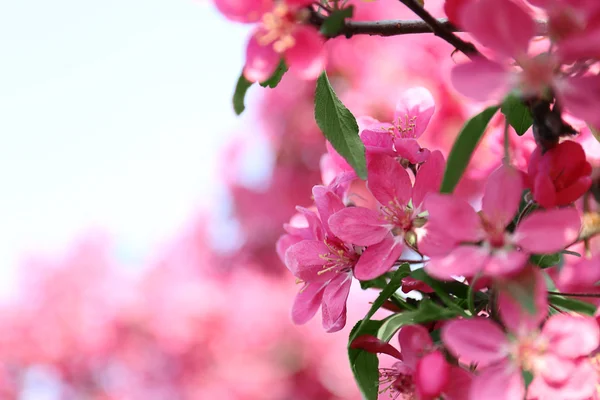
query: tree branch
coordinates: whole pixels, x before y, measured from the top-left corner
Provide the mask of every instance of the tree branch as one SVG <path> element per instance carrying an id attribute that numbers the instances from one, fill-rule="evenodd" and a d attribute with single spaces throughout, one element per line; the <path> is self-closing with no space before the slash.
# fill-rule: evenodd
<path id="1" fill-rule="evenodd" d="M 449 27 L 440 23 L 440 21 L 434 17 L 427 11 L 415 0 L 399 0 L 402 3 L 412 11 L 426 23 L 430 27 L 432 32 L 437 36 L 441 38 L 469 57 L 471 58 L 475 56 L 481 56 L 480 52 L 477 49 L 472 43 L 464 41 L 453 33 L 455 30 L 449 29 Z"/>
<path id="2" fill-rule="evenodd" d="M 346 20 L 343 27 L 336 35 L 330 37 L 343 36 L 349 38 L 356 35 L 385 36 L 390 36 L 410 34 L 430 33 L 434 32 L 428 24 L 421 20 L 392 20 L 370 21 L 350 21 Z M 311 15 L 310 21 L 312 25 L 320 28 L 326 18 L 322 15 L 315 12 Z M 440 19 L 436 21 L 451 32 L 460 31 L 446 19 Z"/>

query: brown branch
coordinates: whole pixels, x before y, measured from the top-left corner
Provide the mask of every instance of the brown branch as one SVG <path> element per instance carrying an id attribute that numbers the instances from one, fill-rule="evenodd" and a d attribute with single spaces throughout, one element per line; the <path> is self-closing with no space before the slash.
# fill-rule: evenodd
<path id="1" fill-rule="evenodd" d="M 399 0 L 425 22 L 430 27 L 432 32 L 437 36 L 441 38 L 469 57 L 481 56 L 480 52 L 477 49 L 472 43 L 463 40 L 453 33 L 454 31 L 447 26 L 439 23 L 441 22 L 434 17 L 419 4 L 419 2 L 415 0 Z"/>
<path id="2" fill-rule="evenodd" d="M 568 293 L 558 292 L 548 291 L 547 293 L 551 295 L 565 296 L 570 297 L 574 297 L 593 298 L 600 298 L 600 293 Z"/>
<path id="3" fill-rule="evenodd" d="M 411 34 L 430 33 L 434 32 L 428 24 L 421 20 L 392 20 L 370 21 L 352 21 L 346 20 L 342 29 L 334 35 L 329 37 L 344 36 L 348 38 L 357 35 L 384 36 L 391 36 Z M 309 21 L 313 25 L 320 28 L 327 17 L 315 12 L 313 12 Z M 440 25 L 452 32 L 460 31 L 446 19 L 437 20 Z"/>

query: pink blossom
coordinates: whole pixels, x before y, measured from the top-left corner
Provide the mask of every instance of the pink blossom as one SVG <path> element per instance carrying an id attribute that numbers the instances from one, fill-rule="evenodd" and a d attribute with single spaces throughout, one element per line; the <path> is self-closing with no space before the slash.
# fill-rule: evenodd
<path id="1" fill-rule="evenodd" d="M 585 65 L 568 68 L 577 58 L 584 60 L 594 56 L 586 49 L 569 58 L 560 51 L 576 47 L 573 43 L 533 56 L 528 55 L 529 44 L 536 34 L 536 25 L 532 16 L 524 8 L 509 0 L 474 0 L 460 8 L 460 20 L 461 26 L 483 44 L 494 51 L 499 61 L 477 57 L 471 61 L 457 66 L 452 71 L 451 76 L 454 87 L 464 95 L 480 101 L 492 98 L 497 99 L 504 97 L 510 90 L 517 89 L 523 96 L 536 96 L 545 97 L 550 90 L 555 94 L 559 102 L 574 115 L 595 126 L 600 126 L 600 117 L 596 111 L 600 103 L 600 76 L 588 73 Z M 588 44 L 599 42 L 587 35 L 579 41 Z M 515 61 L 519 68 L 514 68 L 507 58 Z"/>
<path id="2" fill-rule="evenodd" d="M 433 400 L 444 394 L 444 398 L 451 400 L 466 399 L 465 394 L 470 384 L 471 376 L 464 369 L 449 365 L 440 350 L 436 350 L 427 330 L 422 325 L 410 325 L 402 328 L 398 335 L 401 353 L 392 346 L 370 335 L 364 335 L 357 338 L 352 342 L 351 347 L 357 349 L 362 349 L 369 352 L 387 354 L 399 360 L 390 368 L 380 368 L 380 382 L 381 392 L 387 391 L 391 398 L 415 398 L 421 400 Z"/>
<path id="3" fill-rule="evenodd" d="M 537 148 L 531 157 L 528 169 L 529 179 L 534 199 L 537 203 L 546 208 L 569 205 L 573 203 L 589 190 L 592 183 L 591 175 L 592 169 L 591 164 L 587 162 L 585 152 L 580 144 L 572 141 L 564 141 L 542 155 L 542 149 Z"/>
<path id="4" fill-rule="evenodd" d="M 486 185 L 481 212 L 477 213 L 467 202 L 452 195 L 430 194 L 424 204 L 429 213 L 429 221 L 426 227 L 427 233 L 419 245 L 420 251 L 431 258 L 425 267 L 429 274 L 440 279 L 449 279 L 453 276 L 462 276 L 471 277 L 479 273 L 493 277 L 516 273 L 524 267 L 530 255 L 552 253 L 562 250 L 578 237 L 581 223 L 578 212 L 574 209 L 565 209 L 534 212 L 521 220 L 513 233 L 506 231 L 506 227 L 511 223 L 519 208 L 523 186 L 519 172 L 508 166 L 502 166 L 491 174 Z"/>
<path id="5" fill-rule="evenodd" d="M 218 8 L 225 16 L 235 21 L 250 23 L 258 22 L 247 45 L 244 75 L 249 81 L 265 81 L 273 74 L 282 58 L 293 72 L 304 79 L 315 79 L 325 67 L 324 39 L 314 27 L 304 24 L 310 13 L 305 9 L 312 4 L 312 0 L 214 0 Z"/>
<path id="6" fill-rule="evenodd" d="M 285 251 L 285 264 L 292 273 L 299 281 L 304 283 L 294 302 L 292 309 L 292 320 L 298 324 L 303 324 L 312 319 L 316 312 L 321 307 L 324 328 L 329 332 L 337 331 L 343 328 L 346 322 L 346 301 L 349 293 L 354 268 L 359 258 L 352 245 L 346 243 L 332 233 L 328 221 L 329 216 L 345 207 L 337 195 L 323 186 L 315 186 L 312 191 L 318 211 L 318 215 L 308 209 L 303 211 L 309 222 L 309 226 L 298 232 L 296 236 L 305 238 L 288 247 Z"/>
<path id="7" fill-rule="evenodd" d="M 434 151 L 427 162 L 421 165 L 417 173 L 413 187 L 408 173 L 394 158 L 384 155 L 372 156 L 368 165 L 369 178 L 367 184 L 371 193 L 380 204 L 377 211 L 362 207 L 347 207 L 333 214 L 328 222 L 334 234 L 346 242 L 367 247 L 358 262 L 355 274 L 358 279 L 365 280 L 372 279 L 388 271 L 403 251 L 406 232 L 412 231 L 425 223 L 426 210 L 423 206 L 423 201 L 428 193 L 439 189 L 444 168 L 444 159 L 439 151 Z"/>
<path id="8" fill-rule="evenodd" d="M 371 121 L 361 133 L 365 145 L 371 147 L 373 152 L 378 151 L 392 150 L 392 143 L 397 156 L 405 159 L 414 164 L 426 161 L 429 156 L 429 150 L 420 147 L 417 140 L 425 131 L 435 111 L 435 104 L 432 94 L 424 87 L 414 87 L 403 92 L 397 103 L 392 123 L 382 123 L 376 120 Z"/>
<path id="9" fill-rule="evenodd" d="M 523 399 L 526 393 L 521 370 L 530 371 L 534 377 L 528 391 L 529 397 L 537 399 L 587 399 L 594 393 L 597 379 L 591 363 L 585 358 L 599 346 L 600 333 L 595 320 L 591 318 L 565 314 L 558 314 L 551 317 L 544 326 L 541 332 L 534 330 L 514 332 L 515 336 L 506 334 L 498 325 L 490 320 L 481 318 L 451 321 L 442 328 L 442 339 L 448 350 L 463 363 L 477 363 L 478 374 L 473 380 L 470 392 L 470 398 L 477 399 L 502 400 Z"/>

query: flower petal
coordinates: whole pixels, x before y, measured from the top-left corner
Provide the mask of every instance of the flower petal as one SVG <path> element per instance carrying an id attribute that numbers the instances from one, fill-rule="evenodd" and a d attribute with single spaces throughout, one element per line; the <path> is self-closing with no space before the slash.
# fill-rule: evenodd
<path id="1" fill-rule="evenodd" d="M 504 66 L 498 63 L 482 58 L 475 58 L 468 62 L 454 66 L 450 75 L 453 87 L 460 93 L 465 96 L 477 101 L 496 100 L 501 100 L 510 90 L 510 83 L 513 73 Z"/>
<path id="2" fill-rule="evenodd" d="M 400 360 L 404 359 L 403 358 L 402 354 L 395 348 L 388 343 L 381 340 L 371 335 L 361 335 L 352 341 L 350 348 L 355 349 L 361 349 L 371 353 L 380 353 L 387 354 Z"/>
<path id="3" fill-rule="evenodd" d="M 309 80 L 317 78 L 324 69 L 326 64 L 326 54 L 324 46 L 325 42 L 324 39 L 314 27 L 298 25 L 293 34 L 295 41 L 295 45 L 285 51 L 284 57 L 291 71 L 301 78 Z"/>
<path id="4" fill-rule="evenodd" d="M 345 208 L 345 207 L 341 199 L 327 187 L 321 185 L 317 185 L 313 187 L 312 191 L 315 203 L 321 220 L 326 231 L 329 236 L 335 236 L 331 230 L 328 222 L 331 215 Z"/>
<path id="5" fill-rule="evenodd" d="M 413 194 L 412 198 L 414 207 L 418 208 L 424 200 L 426 195 L 432 192 L 437 192 L 439 191 L 445 168 L 445 161 L 442 153 L 438 150 L 431 152 L 431 154 L 427 161 L 421 165 L 417 173 L 413 190 Z"/>
<path id="6" fill-rule="evenodd" d="M 409 326 L 402 327 L 398 335 L 399 342 L 403 360 L 411 369 L 415 369 L 418 360 L 427 350 L 433 346 L 433 342 L 426 328 L 420 325 L 407 325 Z"/>
<path id="7" fill-rule="evenodd" d="M 581 227 L 581 222 L 578 211 L 573 208 L 564 208 L 566 209 L 543 210 L 536 211 L 523 219 L 516 229 L 513 238 L 514 242 L 520 246 L 525 250 L 532 253 L 541 254 L 554 253 L 562 250 L 578 238 Z"/>
<path id="8" fill-rule="evenodd" d="M 246 52 L 246 62 L 243 73 L 246 79 L 253 82 L 261 82 L 267 80 L 275 71 L 280 61 L 280 55 L 269 45 L 262 45 L 258 43 L 257 34 L 259 34 L 259 30 L 256 30 L 249 39 Z"/>
<path id="9" fill-rule="evenodd" d="M 324 293 L 326 282 L 315 282 L 313 283 L 305 283 L 305 284 L 296 296 L 292 308 L 291 315 L 294 323 L 300 325 L 304 324 L 313 318 L 321 304 Z"/>
<path id="10" fill-rule="evenodd" d="M 515 169 L 509 166 L 503 164 L 489 176 L 482 201 L 482 210 L 488 222 L 502 229 L 506 227 L 512 220 L 518 211 L 522 195 L 523 185 L 521 174 Z"/>
<path id="11" fill-rule="evenodd" d="M 600 343 L 600 333 L 598 325 L 593 318 L 584 316 L 565 314 L 555 314 L 547 321 L 542 330 L 542 335 L 549 341 L 549 347 L 553 353 L 565 358 L 576 358 L 582 356 L 588 355 L 598 347 Z"/>
<path id="12" fill-rule="evenodd" d="M 507 340 L 505 334 L 498 325 L 491 321 L 483 318 L 476 318 L 465 320 L 454 320 L 447 323 L 442 329 L 441 337 L 445 345 L 451 353 L 457 357 L 462 363 L 476 363 L 482 367 L 501 360 L 507 358 Z"/>
<path id="13" fill-rule="evenodd" d="M 330 253 L 330 251 L 323 241 L 309 240 L 304 240 L 289 247 L 285 254 L 285 263 L 287 267 L 293 275 L 305 281 L 310 281 L 318 278 L 318 272 L 322 270 L 327 261 L 322 256 Z"/>
<path id="14" fill-rule="evenodd" d="M 238 0 L 214 0 L 217 9 L 229 19 L 238 22 L 244 22 L 246 23 L 257 22 L 263 15 L 265 13 L 273 8 L 273 0 L 260 0 L 256 1 Z"/>
<path id="15" fill-rule="evenodd" d="M 333 234 L 345 242 L 361 246 L 370 246 L 380 242 L 389 234 L 390 230 L 389 224 L 384 220 L 380 216 L 377 212 L 363 207 L 347 207 L 332 215 L 329 219 L 328 223 Z"/>
<path id="16" fill-rule="evenodd" d="M 481 247 L 468 245 L 461 245 L 444 257 L 431 257 L 430 261 L 424 266 L 427 273 L 436 278 L 442 280 L 452 280 L 454 276 L 459 276 L 472 277 L 482 270 L 489 258 L 489 251 Z"/>
<path id="17" fill-rule="evenodd" d="M 360 257 L 354 269 L 355 277 L 360 280 L 370 280 L 378 277 L 387 272 L 402 253 L 404 246 L 402 240 L 398 240 L 389 234 L 384 240 L 374 245 L 367 247 Z"/>
<path id="18" fill-rule="evenodd" d="M 470 392 L 470 399 L 501 400 L 520 400 L 525 398 L 526 391 L 521 373 L 521 371 L 511 366 L 508 361 L 484 368 L 473 380 Z"/>
<path id="19" fill-rule="evenodd" d="M 393 158 L 385 155 L 372 156 L 368 165 L 368 172 L 369 178 L 367 184 L 369 189 L 375 198 L 384 206 L 396 203 L 403 205 L 408 204 L 412 194 L 412 184 L 409 176 L 405 169 Z"/>
<path id="20" fill-rule="evenodd" d="M 435 102 L 433 97 L 429 90 L 423 87 L 415 87 L 407 90 L 402 93 L 397 103 L 393 121 L 398 124 L 405 131 L 407 136 L 402 137 L 419 138 L 427 128 L 429 122 L 435 111 Z"/>
<path id="21" fill-rule="evenodd" d="M 484 267 L 485 274 L 488 276 L 497 277 L 505 277 L 516 273 L 522 270 L 525 266 L 529 258 L 527 253 L 516 251 L 500 251 L 490 256 Z"/>
<path id="22" fill-rule="evenodd" d="M 326 286 L 322 303 L 322 308 L 323 328 L 328 332 L 335 332 L 340 330 L 345 326 L 346 318 L 346 303 L 350 289 L 352 280 L 352 276 L 349 272 L 348 274 L 339 274 Z"/>
<path id="23" fill-rule="evenodd" d="M 443 354 L 439 350 L 428 354 L 421 358 L 417 364 L 414 376 L 416 389 L 420 399 L 432 399 L 437 398 L 441 395 L 449 381 L 450 377 L 450 366 L 447 362 Z"/>
<path id="24" fill-rule="evenodd" d="M 483 45 L 507 57 L 518 58 L 526 55 L 530 40 L 534 37 L 536 28 L 534 19 L 521 7 L 509 0 L 477 0 L 464 5 L 460 13 L 460 25 Z"/>
<path id="25" fill-rule="evenodd" d="M 429 213 L 429 220 L 428 224 L 434 225 L 439 229 L 447 234 L 451 238 L 457 242 L 477 242 L 481 240 L 485 237 L 479 216 L 471 206 L 466 201 L 455 196 L 443 194 L 431 193 L 425 201 L 425 208 Z"/>

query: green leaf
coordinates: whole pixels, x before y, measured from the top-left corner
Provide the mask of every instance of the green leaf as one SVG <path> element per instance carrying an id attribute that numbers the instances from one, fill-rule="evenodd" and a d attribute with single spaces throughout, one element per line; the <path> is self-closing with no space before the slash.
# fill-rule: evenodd
<path id="1" fill-rule="evenodd" d="M 522 370 L 522 375 L 525 387 L 525 389 L 527 389 L 533 380 L 534 376 L 533 375 L 530 371 L 526 370 Z"/>
<path id="2" fill-rule="evenodd" d="M 315 118 L 318 125 L 327 139 L 338 153 L 351 165 L 360 178 L 366 179 L 367 175 L 365 153 L 365 148 L 358 134 L 359 130 L 358 125 L 354 116 L 343 104 L 339 99 L 332 88 L 325 71 L 317 80 L 315 99 Z"/>
<path id="3" fill-rule="evenodd" d="M 371 288 L 377 288 L 382 289 L 386 286 L 387 282 L 384 276 L 382 276 L 375 279 L 370 280 L 366 281 L 360 281 L 360 283 L 361 289 L 365 290 Z"/>
<path id="4" fill-rule="evenodd" d="M 353 349 L 348 346 L 348 355 L 352 371 L 359 388 L 365 400 L 376 400 L 378 395 L 378 384 L 379 378 L 378 363 L 378 359 L 377 355 L 358 349 Z M 363 334 L 367 334 L 376 335 L 383 322 L 384 321 L 369 321 L 364 325 L 361 320 L 355 325 L 350 334 L 350 338 L 356 337 L 360 328 Z M 353 341 L 350 339 L 349 344 Z"/>
<path id="5" fill-rule="evenodd" d="M 529 262 L 542 268 L 548 268 L 557 265 L 561 264 L 563 261 L 563 257 L 561 253 L 556 253 L 552 254 L 538 255 L 533 255 L 530 257 Z"/>
<path id="6" fill-rule="evenodd" d="M 458 136 L 450 152 L 440 191 L 443 193 L 452 193 L 463 174 L 471 158 L 473 152 L 482 137 L 489 122 L 499 108 L 498 106 L 493 106 L 487 108 L 479 114 L 467 121 Z"/>
<path id="7" fill-rule="evenodd" d="M 592 304 L 573 299 L 566 297 L 550 294 L 549 296 L 549 300 L 551 304 L 560 308 L 566 311 L 573 311 L 584 314 L 592 316 L 596 313 L 596 307 Z"/>
<path id="8" fill-rule="evenodd" d="M 245 97 L 248 90 L 254 83 L 247 80 L 242 73 L 239 78 L 237 83 L 233 97 L 233 105 L 236 115 L 240 115 L 245 109 Z"/>
<path id="9" fill-rule="evenodd" d="M 364 334 L 363 329 L 362 329 L 379 308 L 399 289 L 402 283 L 402 279 L 410 273 L 406 271 L 407 264 L 403 264 L 392 276 L 389 282 L 374 301 L 370 309 L 361 322 L 357 326 L 354 335 L 350 334 L 350 343 L 358 336 Z"/>
<path id="10" fill-rule="evenodd" d="M 254 83 L 246 79 L 242 72 L 237 82 L 233 97 L 233 105 L 236 115 L 240 115 L 245 109 L 245 97 L 248 90 Z M 284 74 L 287 72 L 288 68 L 284 60 L 282 58 L 279 64 L 275 71 L 270 78 L 259 84 L 263 87 L 275 88 L 280 82 Z"/>
<path id="11" fill-rule="evenodd" d="M 284 60 L 285 59 L 281 59 L 279 64 L 275 71 L 270 78 L 265 81 L 260 83 L 260 86 L 265 87 L 273 88 L 277 87 L 282 79 L 284 74 L 288 71 L 288 67 Z"/>
<path id="12" fill-rule="evenodd" d="M 408 311 L 393 315 L 385 320 L 383 322 L 377 333 L 377 337 L 384 341 L 389 341 L 393 336 L 402 326 L 414 324 L 418 324 L 454 318 L 457 314 L 455 311 L 441 307 L 426 298 L 425 300 L 420 301 L 418 310 L 412 311 Z"/>
<path id="13" fill-rule="evenodd" d="M 501 110 L 510 124 L 515 130 L 520 137 L 533 125 L 533 119 L 529 109 L 518 96 L 511 94 L 504 99 Z"/>
<path id="14" fill-rule="evenodd" d="M 320 31 L 324 36 L 335 36 L 343 29 L 344 25 L 345 19 L 353 17 L 354 11 L 354 6 L 350 6 L 343 9 L 334 10 L 325 20 L 321 26 Z"/>

